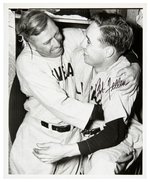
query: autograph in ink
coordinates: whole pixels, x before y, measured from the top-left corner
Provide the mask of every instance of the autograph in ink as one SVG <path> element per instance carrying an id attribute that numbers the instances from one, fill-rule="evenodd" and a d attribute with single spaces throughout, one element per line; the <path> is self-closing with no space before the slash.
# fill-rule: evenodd
<path id="1" fill-rule="evenodd" d="M 113 90 L 121 87 L 126 85 L 128 84 L 124 81 L 126 80 L 121 80 L 121 78 L 120 77 L 114 81 L 112 83 L 112 78 L 110 77 L 107 82 L 106 84 L 107 88 L 108 89 L 104 88 L 104 84 L 105 82 L 100 79 L 102 78 L 99 78 L 99 79 L 95 85 L 93 86 L 91 86 L 91 100 L 95 100 L 96 103 L 99 104 L 101 100 L 102 94 L 103 93 L 108 93 L 109 95 L 109 99 L 111 99 L 111 93 Z"/>
<path id="2" fill-rule="evenodd" d="M 119 78 L 114 81 L 116 82 L 111 82 L 111 78 L 108 79 L 108 86 L 109 88 L 104 92 L 108 93 L 107 92 L 109 93 L 109 99 L 111 99 L 110 94 L 111 91 L 113 90 L 121 87 L 126 85 L 128 84 L 124 81 L 126 80 L 121 80 L 120 76 Z"/>

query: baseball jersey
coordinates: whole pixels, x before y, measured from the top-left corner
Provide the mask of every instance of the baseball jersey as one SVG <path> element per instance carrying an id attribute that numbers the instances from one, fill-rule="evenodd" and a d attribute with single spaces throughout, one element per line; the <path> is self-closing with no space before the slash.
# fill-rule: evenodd
<path id="1" fill-rule="evenodd" d="M 96 151 L 102 149 L 114 146 L 120 143 L 125 137 L 127 130 L 127 125 L 131 110 L 137 94 L 137 91 L 128 95 L 123 95 L 123 91 L 119 91 L 119 87 L 120 88 L 126 85 L 125 79 L 117 77 L 117 72 L 122 68 L 126 67 L 130 64 L 126 58 L 122 56 L 122 57 L 105 71 L 103 72 L 95 73 L 93 68 L 84 63 L 83 49 L 78 49 L 76 54 L 74 54 L 74 61 L 73 61 L 75 69 L 76 86 L 78 91 L 78 98 L 79 98 L 85 101 L 87 100 L 92 103 L 95 103 L 102 106 L 104 117 L 104 121 L 94 121 L 94 122 L 91 128 L 95 128 L 99 127 L 102 131 L 90 138 L 81 142 L 78 142 L 79 149 L 82 155 L 87 155 Z M 80 65 L 78 68 L 78 62 Z M 88 93 L 90 89 L 90 94 Z M 82 77 L 81 75 L 82 72 Z"/>
<path id="2" fill-rule="evenodd" d="M 121 69 L 130 65 L 130 64 L 126 58 L 127 57 L 121 56 L 117 62 L 116 62 L 105 71 L 103 72 L 95 73 L 94 69 L 90 66 L 84 63 L 83 49 L 82 51 L 78 49 L 74 54 L 73 62 L 74 66 L 75 74 L 76 88 L 78 96 L 77 97 L 86 102 L 87 100 L 91 103 L 97 104 L 101 104 L 104 112 L 105 123 L 120 118 L 124 118 L 124 121 L 127 125 L 128 116 L 130 115 L 133 104 L 136 98 L 137 92 L 137 91 L 130 93 L 130 95 L 125 95 L 122 93 L 124 92 L 119 90 L 119 88 L 123 87 L 127 84 L 123 78 L 123 76 L 121 77 L 117 77 L 117 72 Z M 90 89 L 90 93 L 89 95 L 89 91 Z"/>
<path id="3" fill-rule="evenodd" d="M 75 86 L 74 77 L 74 71 L 72 66 L 71 57 L 72 52 L 76 46 L 78 46 L 83 39 L 84 38 L 82 30 L 76 29 L 64 29 L 63 33 L 65 37 L 64 46 L 64 55 L 56 58 L 48 58 L 40 56 L 39 53 L 34 50 L 31 51 L 29 46 L 27 45 L 24 49 L 19 56 L 17 60 L 17 73 L 20 83 L 22 92 L 26 94 L 29 98 L 24 105 L 25 109 L 34 117 L 41 120 L 48 122 L 52 124 L 61 124 L 68 123 L 77 127 L 84 129 L 89 119 L 93 109 L 94 104 L 82 103 L 74 99 L 76 90 Z"/>

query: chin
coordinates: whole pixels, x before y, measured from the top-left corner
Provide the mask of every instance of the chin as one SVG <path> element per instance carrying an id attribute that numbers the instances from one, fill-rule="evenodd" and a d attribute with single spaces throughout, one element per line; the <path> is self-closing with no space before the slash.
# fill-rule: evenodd
<path id="1" fill-rule="evenodd" d="M 64 49 L 63 48 L 61 49 L 59 54 L 62 55 L 64 53 Z"/>
<path id="2" fill-rule="evenodd" d="M 57 58 L 58 57 L 60 56 L 64 53 L 64 49 L 61 49 L 55 54 Z"/>
<path id="3" fill-rule="evenodd" d="M 64 51 L 65 50 L 61 49 L 59 51 L 54 53 L 50 53 L 48 57 L 55 58 L 56 58 L 62 55 Z"/>
<path id="4" fill-rule="evenodd" d="M 84 61 L 85 63 L 92 66 L 89 60 L 90 59 L 86 59 L 85 57 Z"/>

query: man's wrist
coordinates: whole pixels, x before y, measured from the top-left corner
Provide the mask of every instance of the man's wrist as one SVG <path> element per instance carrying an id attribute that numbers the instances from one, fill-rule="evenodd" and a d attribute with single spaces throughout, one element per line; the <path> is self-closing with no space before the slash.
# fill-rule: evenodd
<path id="1" fill-rule="evenodd" d="M 72 144 L 64 145 L 64 153 L 65 157 L 70 157 L 80 155 L 80 153 L 79 149 L 78 144 L 74 143 L 76 144 Z"/>

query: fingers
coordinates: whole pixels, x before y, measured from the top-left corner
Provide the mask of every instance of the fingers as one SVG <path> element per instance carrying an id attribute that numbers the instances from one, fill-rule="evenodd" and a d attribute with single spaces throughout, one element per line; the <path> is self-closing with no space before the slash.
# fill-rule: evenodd
<path id="1" fill-rule="evenodd" d="M 131 84 L 130 86 L 130 84 L 126 87 L 127 88 L 123 90 L 124 89 L 120 89 L 120 91 L 122 91 L 121 94 L 124 95 L 129 95 L 130 97 L 137 91 L 139 91 L 136 89 L 139 87 Z"/>
<path id="2" fill-rule="evenodd" d="M 123 81 L 124 79 L 126 83 L 127 84 L 123 86 L 118 89 L 123 92 L 121 94 L 123 95 L 130 94 L 131 97 L 134 94 L 138 87 L 139 79 L 139 74 L 140 76 L 139 72 L 134 71 L 134 69 L 133 69 L 136 65 L 134 67 L 132 66 L 127 67 L 122 69 L 118 71 L 117 75 L 119 78 L 120 76 Z"/>
<path id="3" fill-rule="evenodd" d="M 120 91 L 122 89 L 126 89 L 126 88 L 131 86 L 132 85 L 136 85 L 136 82 L 133 76 L 129 76 L 127 75 L 123 78 L 122 79 L 123 82 L 124 80 L 125 84 L 123 87 L 120 87 Z"/>
<path id="4" fill-rule="evenodd" d="M 49 148 L 51 146 L 51 142 L 47 142 L 49 143 L 37 143 L 36 145 L 40 148 Z"/>
<path id="5" fill-rule="evenodd" d="M 133 158 L 133 152 L 129 153 L 131 154 L 126 154 L 126 153 L 120 156 L 117 161 L 118 164 L 125 163 L 131 161 Z"/>
<path id="6" fill-rule="evenodd" d="M 132 152 L 128 154 L 127 155 L 124 151 L 121 156 L 120 156 L 116 162 L 116 166 L 115 173 L 117 174 L 121 172 L 119 171 L 123 171 L 126 167 L 129 162 L 133 159 L 133 152 Z"/>
<path id="7" fill-rule="evenodd" d="M 136 89 L 135 90 L 135 86 L 131 85 L 130 87 L 130 85 L 126 87 L 127 88 L 123 90 L 119 90 L 123 92 L 120 94 L 124 95 L 131 94 L 130 96 L 134 94 L 132 93 L 134 93 Z"/>
<path id="8" fill-rule="evenodd" d="M 39 159 L 49 159 L 49 156 L 45 154 L 39 154 L 33 151 L 33 154 Z"/>
<path id="9" fill-rule="evenodd" d="M 44 150 L 34 149 L 33 152 L 32 152 L 35 157 L 36 157 L 41 161 L 48 164 L 53 163 L 59 160 L 56 158 L 52 155 L 52 156 L 44 151 L 44 154 L 43 151 Z"/>
<path id="10" fill-rule="evenodd" d="M 127 92 L 127 91 L 123 94 L 129 94 L 130 97 L 135 94 L 136 91 L 138 91 L 137 88 L 139 86 L 131 86 L 130 90 Z"/>
<path id="11" fill-rule="evenodd" d="M 59 141 L 56 139 L 56 140 L 52 142 L 42 143 L 37 143 L 36 145 L 40 148 L 47 148 L 59 143 L 61 142 Z"/>
<path id="12" fill-rule="evenodd" d="M 129 161 L 133 158 L 133 155 L 127 155 L 129 156 L 124 156 L 124 158 L 122 157 L 118 159 L 117 163 L 121 164 L 119 163 L 125 163 Z"/>
<path id="13" fill-rule="evenodd" d="M 40 153 L 42 152 L 40 151 L 35 149 L 34 148 L 33 153 L 37 158 L 41 160 L 41 159 L 45 159 L 43 160 L 47 159 L 48 160 L 49 159 L 49 155 L 47 154 Z"/>
<path id="14" fill-rule="evenodd" d="M 38 158 L 41 162 L 43 162 L 47 164 L 54 163 L 55 161 L 55 160 L 50 158 L 48 155 L 44 155 L 38 154 L 37 153 L 33 151 L 33 155 Z"/>
<path id="15" fill-rule="evenodd" d="M 125 68 L 122 69 L 117 72 L 117 77 L 122 77 L 120 76 L 126 75 L 127 71 L 127 69 Z"/>
<path id="16" fill-rule="evenodd" d="M 130 94 L 130 96 L 134 94 L 138 87 L 138 86 L 136 82 L 132 76 L 131 76 L 127 78 L 126 81 L 126 85 L 124 85 L 124 86 L 119 88 L 120 91 L 122 91 L 121 95 L 122 94 L 123 95 Z"/>
<path id="17" fill-rule="evenodd" d="M 45 149 L 40 149 L 34 148 L 33 150 L 35 154 L 42 155 L 49 155 L 49 151 Z"/>

